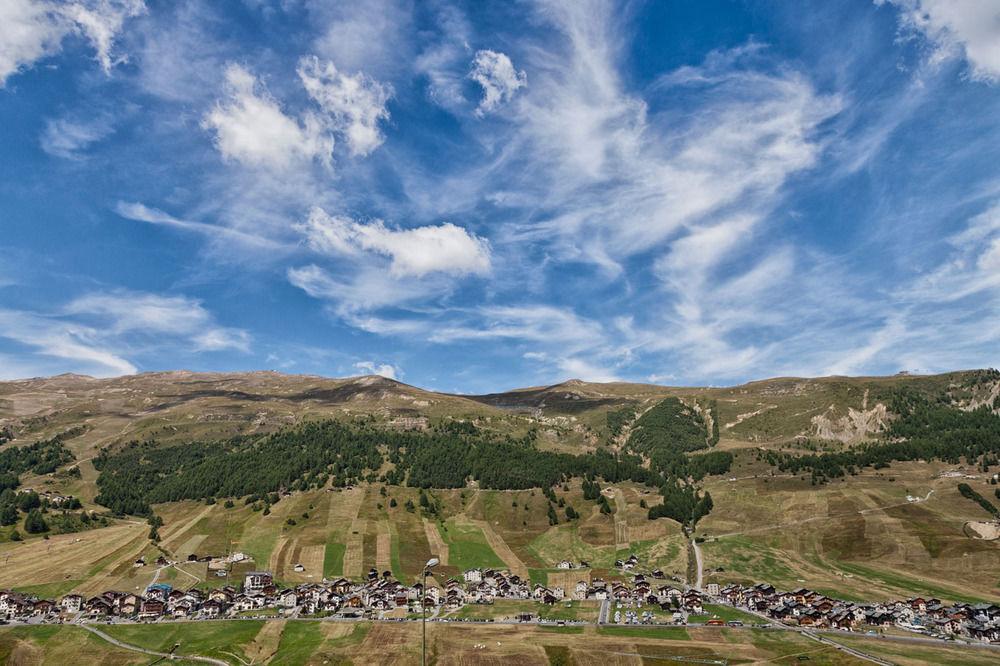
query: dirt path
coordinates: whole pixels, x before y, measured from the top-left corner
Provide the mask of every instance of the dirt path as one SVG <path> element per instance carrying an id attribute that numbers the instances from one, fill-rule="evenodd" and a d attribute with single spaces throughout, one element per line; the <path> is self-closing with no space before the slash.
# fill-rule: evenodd
<path id="1" fill-rule="evenodd" d="M 518 575 L 523 580 L 530 580 L 530 577 L 527 566 L 523 563 L 506 543 L 503 539 L 492 527 L 487 521 L 470 521 L 481 528 L 488 543 L 493 550 L 507 566 L 511 573 Z"/>
<path id="2" fill-rule="evenodd" d="M 423 522 L 425 533 L 432 556 L 437 557 L 442 565 L 449 565 L 449 547 L 442 539 L 436 523 L 424 518 Z"/>

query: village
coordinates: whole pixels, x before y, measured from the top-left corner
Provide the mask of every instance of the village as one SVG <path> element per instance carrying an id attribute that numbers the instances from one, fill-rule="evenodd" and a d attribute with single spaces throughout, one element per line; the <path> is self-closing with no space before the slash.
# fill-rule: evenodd
<path id="1" fill-rule="evenodd" d="M 543 610 L 584 601 L 600 607 L 596 624 L 743 626 L 867 632 L 897 631 L 950 640 L 960 639 L 984 643 L 1000 643 L 1000 604 L 945 604 L 936 599 L 920 597 L 881 603 L 859 603 L 840 600 L 806 589 L 783 592 L 764 582 L 753 586 L 708 584 L 704 591 L 671 585 L 661 570 L 639 573 L 637 556 L 615 562 L 619 575 L 615 581 L 581 580 L 570 589 L 533 584 L 503 570 L 474 568 L 439 584 L 401 583 L 388 571 L 370 570 L 365 580 L 331 579 L 282 588 L 268 571 L 246 571 L 241 584 L 209 589 L 177 589 L 166 583 L 152 583 L 140 594 L 110 590 L 90 597 L 69 593 L 57 601 L 9 590 L 0 590 L 0 624 L 103 623 L 138 623 L 248 618 L 325 618 L 337 620 L 404 621 L 426 618 L 430 621 L 467 621 L 580 624 L 593 621 L 585 619 L 554 619 Z M 512 616 L 463 617 L 455 613 L 468 606 L 485 608 L 509 601 L 523 602 Z M 587 564 L 562 561 L 559 569 L 587 568 Z"/>

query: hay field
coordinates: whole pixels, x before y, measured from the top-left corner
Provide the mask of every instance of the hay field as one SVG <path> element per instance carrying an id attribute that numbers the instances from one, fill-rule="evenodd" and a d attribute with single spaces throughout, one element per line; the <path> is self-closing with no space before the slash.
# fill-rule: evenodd
<path id="1" fill-rule="evenodd" d="M 849 665 L 866 663 L 790 632 L 716 629 L 654 629 L 499 625 L 429 623 L 427 629 L 429 663 L 442 664 L 491 664 L 508 663 L 548 665 L 555 657 L 574 664 L 644 664 L 668 660 L 726 660 L 730 663 L 791 662 L 803 654 L 815 665 Z M 290 665 L 343 663 L 364 664 L 420 664 L 420 623 L 357 624 L 314 621 L 230 621 L 224 622 L 113 626 L 104 629 L 117 639 L 154 650 L 165 650 L 180 642 L 182 652 L 214 657 L 235 665 L 248 662 Z M 53 658 L 64 646 L 86 643 L 91 663 L 144 663 L 75 627 L 0 628 L 0 658 L 17 650 L 23 664 L 59 663 Z M 60 640 L 45 640 L 56 631 Z M 934 647 L 928 647 L 927 654 L 936 654 Z"/>
<path id="2" fill-rule="evenodd" d="M 743 478 L 737 481 L 716 480 L 707 485 L 715 501 L 715 510 L 699 524 L 698 533 L 709 540 L 703 545 L 707 581 L 766 581 L 785 588 L 807 586 L 852 600 L 931 595 L 947 600 L 976 600 L 1000 596 L 1000 543 L 969 538 L 963 530 L 965 522 L 987 516 L 979 506 L 957 494 L 955 478 L 938 478 L 946 464 L 901 463 L 880 472 L 870 472 L 818 487 L 797 478 Z M 992 494 L 984 480 L 965 480 L 985 494 Z M 907 494 L 922 501 L 907 502 Z"/>

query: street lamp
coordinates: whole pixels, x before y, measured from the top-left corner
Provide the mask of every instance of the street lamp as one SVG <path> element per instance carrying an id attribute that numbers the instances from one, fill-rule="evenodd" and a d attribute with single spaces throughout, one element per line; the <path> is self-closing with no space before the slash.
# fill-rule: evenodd
<path id="1" fill-rule="evenodd" d="M 440 563 L 438 558 L 432 557 L 427 562 L 422 573 L 421 603 L 422 617 L 422 654 L 421 665 L 426 666 L 426 602 L 427 598 L 426 585 L 426 581 L 431 569 Z"/>

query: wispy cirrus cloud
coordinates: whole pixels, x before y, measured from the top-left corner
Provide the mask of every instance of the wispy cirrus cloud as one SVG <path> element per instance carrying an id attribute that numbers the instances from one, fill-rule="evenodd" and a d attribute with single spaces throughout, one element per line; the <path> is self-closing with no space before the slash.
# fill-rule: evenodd
<path id="1" fill-rule="evenodd" d="M 5 378 L 17 378 L 37 367 L 42 375 L 55 365 L 77 372 L 101 376 L 131 374 L 138 371 L 137 359 L 178 345 L 197 353 L 228 351 L 249 352 L 251 336 L 246 330 L 218 326 L 214 317 L 199 301 L 186 297 L 117 290 L 106 292 L 92 292 L 76 298 L 60 308 L 47 312 L 7 309 L 0 309 L 0 337 L 19 344 L 27 350 L 9 372 L 0 373 Z"/>
<path id="2" fill-rule="evenodd" d="M 94 144 L 110 136 L 115 131 L 110 118 L 102 117 L 87 119 L 77 119 L 65 117 L 48 120 L 40 138 L 40 143 L 42 150 L 51 155 L 65 159 L 74 160 L 82 159 L 87 149 Z"/>
<path id="3" fill-rule="evenodd" d="M 39 60 L 59 52 L 65 39 L 73 34 L 80 34 L 89 41 L 102 68 L 106 73 L 125 57 L 114 54 L 114 45 L 127 20 L 145 12 L 144 0 L 85 0 L 66 2 L 57 2 L 42 0 L 5 0 L 0 6 L 0 88 L 14 74 L 31 66 Z"/>

